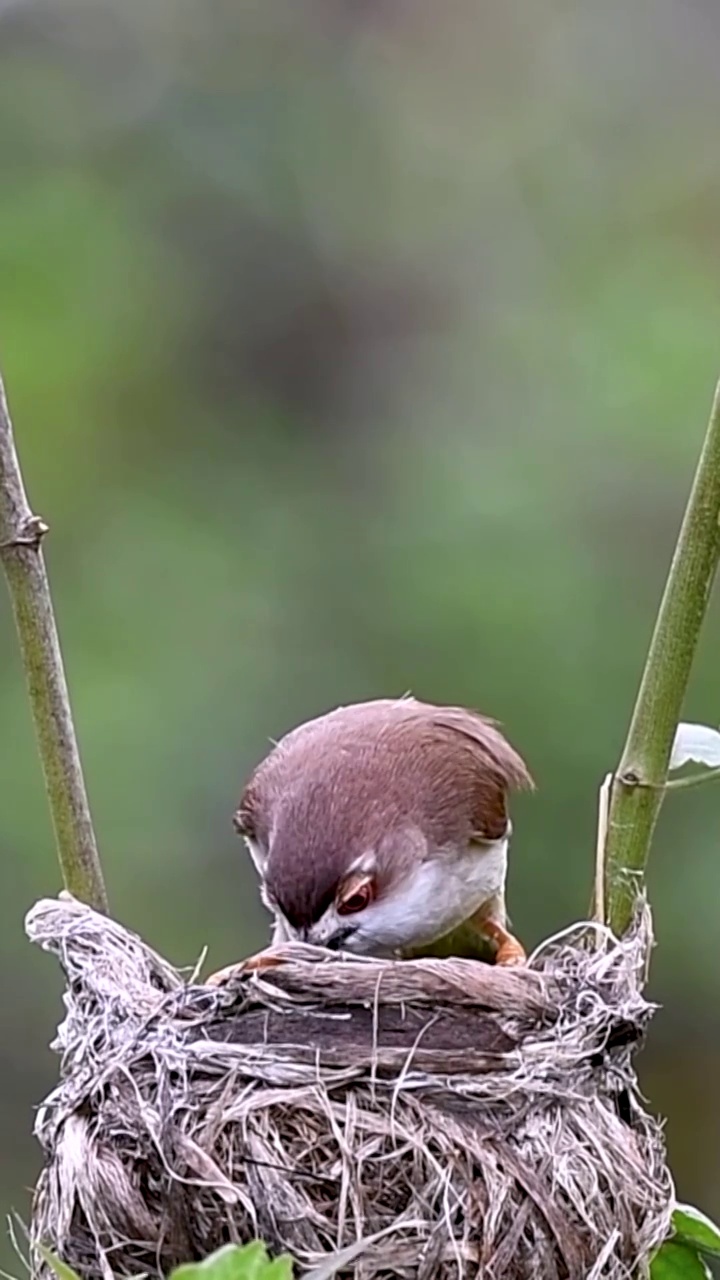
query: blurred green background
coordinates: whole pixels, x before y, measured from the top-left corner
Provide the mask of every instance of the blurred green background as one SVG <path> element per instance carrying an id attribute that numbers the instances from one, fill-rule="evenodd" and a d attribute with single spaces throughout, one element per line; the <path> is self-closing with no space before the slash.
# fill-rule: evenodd
<path id="1" fill-rule="evenodd" d="M 339 702 L 411 690 L 427 700 L 466 702 L 500 718 L 537 775 L 539 793 L 517 803 L 509 905 L 520 936 L 531 945 L 587 910 L 598 783 L 617 759 L 720 365 L 720 79 L 720 13 L 715 0 L 476 2 L 450 0 L 0 0 L 0 351 L 31 501 L 52 527 L 46 550 L 84 760 L 114 913 L 179 964 L 192 964 L 206 943 L 213 968 L 262 945 L 268 925 L 230 818 L 244 775 L 284 729 Z M 720 1214 L 720 965 L 717 958 L 720 794 L 712 789 L 677 795 L 664 811 L 650 875 L 658 939 L 651 993 L 663 1005 L 640 1063 L 645 1091 L 666 1125 L 680 1195 Z M 22 914 L 60 884 L 8 601 L 0 596 L 0 838 L 3 872 L 0 1203 L 25 1215 L 39 1156 L 31 1135 L 33 1109 L 57 1078 L 48 1044 L 62 1012 L 60 973 L 23 939 Z M 716 603 L 706 629 L 685 716 L 720 721 L 720 617 Z"/>

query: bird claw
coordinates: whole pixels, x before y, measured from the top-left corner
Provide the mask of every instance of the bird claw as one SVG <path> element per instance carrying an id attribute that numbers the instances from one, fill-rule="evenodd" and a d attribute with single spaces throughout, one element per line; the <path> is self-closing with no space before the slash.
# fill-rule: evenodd
<path id="1" fill-rule="evenodd" d="M 500 966 L 507 967 L 516 966 L 514 967 L 524 966 L 527 962 L 527 956 L 525 951 L 521 944 L 513 936 L 508 936 L 507 940 L 500 945 L 496 954 L 495 961 L 495 965 Z"/>
<path id="2" fill-rule="evenodd" d="M 243 961 L 234 963 L 219 970 L 208 976 L 203 984 L 215 988 L 223 986 L 233 979 L 242 977 L 250 973 L 282 965 L 285 961 L 280 957 L 269 950 L 265 950 L 248 958 Z"/>
<path id="3" fill-rule="evenodd" d="M 490 938 L 497 948 L 494 960 L 495 965 L 505 967 L 517 967 L 525 965 L 527 961 L 527 955 L 521 943 L 501 925 L 492 920 L 481 920 L 479 927 L 486 937 Z"/>

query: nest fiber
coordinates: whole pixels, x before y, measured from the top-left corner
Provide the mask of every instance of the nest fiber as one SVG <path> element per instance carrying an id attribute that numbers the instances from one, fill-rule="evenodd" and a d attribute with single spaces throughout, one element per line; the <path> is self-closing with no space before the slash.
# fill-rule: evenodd
<path id="1" fill-rule="evenodd" d="M 204 1257 L 225 1242 L 263 1238 L 272 1252 L 289 1252 L 300 1275 L 346 1246 L 364 1242 L 336 1274 L 345 1280 L 599 1280 L 631 1277 L 668 1233 L 673 1191 L 658 1124 L 643 1109 L 632 1062 L 653 1010 L 641 994 L 650 936 L 649 912 L 622 944 L 583 924 L 541 947 L 526 970 L 499 969 L 469 961 L 352 959 L 302 946 L 285 947 L 283 964 L 212 989 L 180 973 L 133 934 L 66 895 L 36 904 L 25 922 L 30 939 L 58 956 L 67 979 L 66 1014 L 53 1047 L 61 1054 L 61 1081 L 39 1109 L 35 1131 L 46 1157 L 35 1194 L 32 1234 L 88 1279 L 166 1274 L 178 1263 Z"/>

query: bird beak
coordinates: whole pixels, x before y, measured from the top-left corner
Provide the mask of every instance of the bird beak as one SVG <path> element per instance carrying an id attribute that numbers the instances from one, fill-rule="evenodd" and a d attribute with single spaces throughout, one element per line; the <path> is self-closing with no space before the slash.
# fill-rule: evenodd
<path id="1" fill-rule="evenodd" d="M 326 940 L 325 945 L 327 949 L 334 951 L 338 951 L 342 949 L 343 944 L 352 934 L 356 932 L 356 926 L 348 925 L 339 929 L 330 937 Z"/>

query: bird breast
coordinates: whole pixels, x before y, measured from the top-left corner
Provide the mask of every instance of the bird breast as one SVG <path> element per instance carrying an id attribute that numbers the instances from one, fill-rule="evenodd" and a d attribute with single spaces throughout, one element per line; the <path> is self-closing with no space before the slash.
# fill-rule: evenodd
<path id="1" fill-rule="evenodd" d="M 474 843 L 461 849 L 446 849 L 430 858 L 418 861 L 410 872 L 384 896 L 378 899 L 359 921 L 359 931 L 348 945 L 349 949 L 371 953 L 375 950 L 423 946 L 435 941 L 461 925 L 493 897 L 503 900 L 507 868 L 508 838 L 493 842 Z"/>

